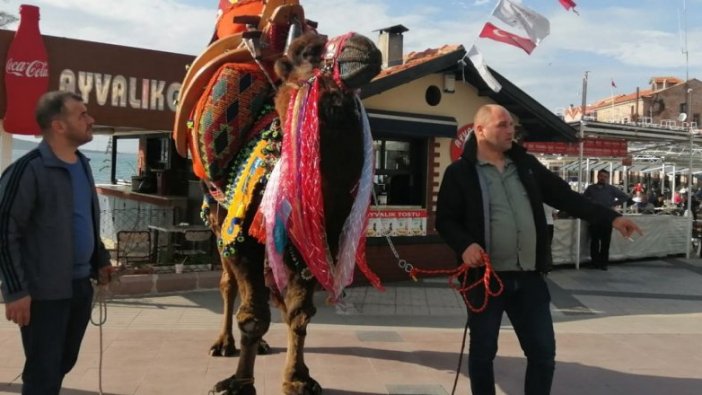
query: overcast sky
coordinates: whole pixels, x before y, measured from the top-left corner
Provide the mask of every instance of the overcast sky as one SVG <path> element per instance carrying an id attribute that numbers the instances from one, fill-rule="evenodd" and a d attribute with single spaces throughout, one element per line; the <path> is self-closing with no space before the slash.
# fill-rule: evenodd
<path id="1" fill-rule="evenodd" d="M 486 39 L 476 38 L 484 23 L 488 21 L 502 27 L 490 14 L 498 0 L 423 0 L 301 0 L 308 18 L 319 22 L 319 31 L 332 36 L 352 30 L 376 38 L 376 29 L 401 24 L 410 29 L 404 36 L 405 52 L 439 47 L 445 44 L 477 45 L 489 65 L 554 112 L 571 104 L 580 104 L 582 79 L 585 71 L 589 71 L 588 103 L 617 94 L 634 92 L 637 87 L 646 88 L 651 76 L 676 76 L 684 80 L 687 68 L 690 78 L 699 78 L 701 67 L 702 30 L 698 22 L 702 16 L 702 0 L 687 0 L 687 12 L 683 13 L 684 0 L 575 0 L 580 16 L 565 10 L 557 0 L 523 0 L 522 4 L 542 14 L 551 21 L 551 34 L 529 56 L 519 49 Z M 218 0 L 0 0 L 0 9 L 16 14 L 21 3 L 35 4 L 41 8 L 40 28 L 43 34 L 197 55 L 211 38 Z M 687 32 L 689 68 L 683 53 L 685 13 L 689 22 Z M 514 28 L 508 28 L 515 33 L 524 34 Z M 618 88 L 610 88 L 613 79 Z"/>

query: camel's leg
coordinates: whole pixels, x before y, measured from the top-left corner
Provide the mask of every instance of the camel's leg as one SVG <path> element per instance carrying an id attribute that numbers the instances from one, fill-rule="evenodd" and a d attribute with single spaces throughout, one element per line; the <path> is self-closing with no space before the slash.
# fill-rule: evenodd
<path id="1" fill-rule="evenodd" d="M 283 395 L 298 395 L 319 394 L 322 390 L 318 383 L 310 377 L 309 370 L 304 361 L 304 348 L 307 326 L 316 312 L 313 301 L 314 291 L 316 283 L 314 279 L 308 280 L 304 279 L 296 272 L 289 281 L 285 297 L 285 305 L 284 318 L 288 326 L 288 342 L 286 363 L 284 372 Z"/>
<path id="2" fill-rule="evenodd" d="M 253 384 L 255 360 L 262 337 L 269 329 L 271 318 L 271 313 L 269 303 L 269 291 L 265 284 L 263 267 L 264 251 L 263 246 L 248 238 L 237 249 L 238 255 L 229 259 L 238 285 L 239 294 L 241 301 L 236 317 L 238 326 L 240 330 L 240 353 L 236 373 L 231 377 L 218 383 L 215 388 L 220 390 L 227 390 L 229 394 L 255 394 L 255 389 Z"/>
<path id="3" fill-rule="evenodd" d="M 236 348 L 232 330 L 234 303 L 237 293 L 238 288 L 232 266 L 232 262 L 223 255 L 221 249 L 218 250 L 223 271 L 220 280 L 219 287 L 223 302 L 223 326 L 217 339 L 210 349 L 210 355 L 215 356 L 224 356 L 228 357 L 236 354 Z M 226 215 L 226 210 L 214 202 L 214 207 L 212 207 L 207 216 L 210 227 L 218 241 L 221 237 L 221 227 Z"/>
<path id="4" fill-rule="evenodd" d="M 232 331 L 234 307 L 235 298 L 237 294 L 238 286 L 231 267 L 231 263 L 226 258 L 222 258 L 222 265 L 223 270 L 220 282 L 219 287 L 223 302 L 223 325 L 220 333 L 217 339 L 210 349 L 210 355 L 215 356 L 223 356 L 227 357 L 235 355 L 237 351 Z"/>
<path id="5" fill-rule="evenodd" d="M 234 264 L 235 273 L 238 284 L 241 301 L 236 317 L 241 334 L 240 344 L 241 350 L 237 372 L 237 377 L 253 377 L 253 367 L 259 344 L 263 336 L 269 329 L 271 318 L 271 313 L 269 303 L 269 291 L 264 282 L 263 258 L 264 252 L 262 246 L 250 239 L 245 242 L 246 245 L 241 247 L 242 254 L 246 251 L 246 255 L 237 256 L 238 262 Z"/>
<path id="6" fill-rule="evenodd" d="M 233 323 L 234 305 L 238 290 L 238 285 L 233 267 L 234 262 L 224 257 L 220 249 L 219 254 L 223 271 L 220 281 L 219 287 L 223 302 L 223 325 L 219 335 L 210 349 L 210 355 L 215 356 L 234 356 L 237 352 L 233 335 Z M 215 204 L 213 208 L 208 214 L 208 219 L 210 226 L 218 241 L 221 236 L 221 227 L 226 215 L 227 211 Z M 265 340 L 261 339 L 258 346 L 258 351 L 261 355 L 270 352 L 270 347 Z"/>

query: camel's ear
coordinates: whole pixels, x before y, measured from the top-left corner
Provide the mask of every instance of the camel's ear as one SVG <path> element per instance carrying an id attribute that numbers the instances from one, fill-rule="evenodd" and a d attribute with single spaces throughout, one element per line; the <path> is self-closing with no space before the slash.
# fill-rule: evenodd
<path id="1" fill-rule="evenodd" d="M 317 65 L 321 61 L 321 57 L 323 53 L 326 42 L 326 36 L 319 35 L 309 32 L 307 32 L 293 41 L 287 51 L 287 56 L 295 66 L 300 66 L 306 64 Z"/>
<path id="2" fill-rule="evenodd" d="M 315 36 L 306 42 L 306 45 L 302 47 L 299 51 L 294 53 L 294 59 L 297 64 L 302 64 L 307 63 L 312 65 L 316 65 L 320 63 L 325 48 L 326 40 L 325 36 Z"/>
<path id="3" fill-rule="evenodd" d="M 275 62 L 274 69 L 276 74 L 281 80 L 286 81 L 293 69 L 293 63 L 285 56 L 280 58 Z"/>

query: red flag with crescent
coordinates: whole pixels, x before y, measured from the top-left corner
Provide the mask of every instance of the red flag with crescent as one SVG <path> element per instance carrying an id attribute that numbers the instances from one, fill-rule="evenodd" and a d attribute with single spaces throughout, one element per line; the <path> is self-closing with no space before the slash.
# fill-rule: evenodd
<path id="1" fill-rule="evenodd" d="M 481 37 L 488 38 L 511 45 L 515 46 L 524 50 L 527 54 L 531 54 L 536 45 L 535 43 L 528 38 L 516 35 L 508 32 L 497 27 L 490 22 L 486 22 L 479 36 Z"/>

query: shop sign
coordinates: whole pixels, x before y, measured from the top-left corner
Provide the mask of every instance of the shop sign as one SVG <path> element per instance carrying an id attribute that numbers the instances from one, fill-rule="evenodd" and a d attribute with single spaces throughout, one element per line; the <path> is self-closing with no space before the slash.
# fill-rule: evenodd
<path id="1" fill-rule="evenodd" d="M 139 134 L 146 130 L 157 130 L 166 131 L 172 129 L 177 96 L 186 71 L 186 65 L 192 63 L 194 56 L 49 36 L 41 36 L 50 57 L 49 66 L 31 62 L 42 59 L 36 56 L 29 57 L 9 56 L 0 62 L 0 73 L 17 78 L 15 74 L 22 74 L 23 78 L 39 76 L 45 78 L 48 71 L 48 86 L 42 91 L 59 89 L 80 94 L 87 105 L 90 113 L 100 127 L 113 128 L 129 133 Z M 0 29 L 0 58 L 4 58 L 14 38 L 14 32 Z M 12 103 L 6 100 L 5 87 L 0 83 L 0 119 L 11 115 Z M 14 99 L 28 97 L 29 84 L 22 82 L 20 93 L 6 92 Z M 38 96 L 29 99 L 33 110 Z"/>
<path id="2" fill-rule="evenodd" d="M 136 109 L 162 111 L 167 107 L 173 113 L 176 108 L 176 101 L 181 85 L 180 81 L 167 83 L 167 81 L 129 76 L 95 72 L 81 71 L 76 72 L 71 69 L 63 69 L 59 77 L 59 89 L 79 93 L 87 104 L 96 103 L 100 106 L 107 106 Z"/>
<path id="3" fill-rule="evenodd" d="M 395 236 L 426 236 L 426 230 L 427 212 L 423 209 L 372 209 L 370 212 L 366 236 L 369 237 Z"/>
<path id="4" fill-rule="evenodd" d="M 583 140 L 584 156 L 589 157 L 616 157 L 625 158 L 628 154 L 628 145 L 626 140 L 607 139 L 599 138 L 587 138 Z M 535 153 L 552 154 L 566 156 L 579 156 L 579 143 L 553 142 L 526 142 L 522 145 L 531 153 Z"/>
<path id="5" fill-rule="evenodd" d="M 456 137 L 452 140 L 450 149 L 450 153 L 451 161 L 455 161 L 459 159 L 463 152 L 463 146 L 473 130 L 473 123 L 461 126 L 457 131 Z"/>

